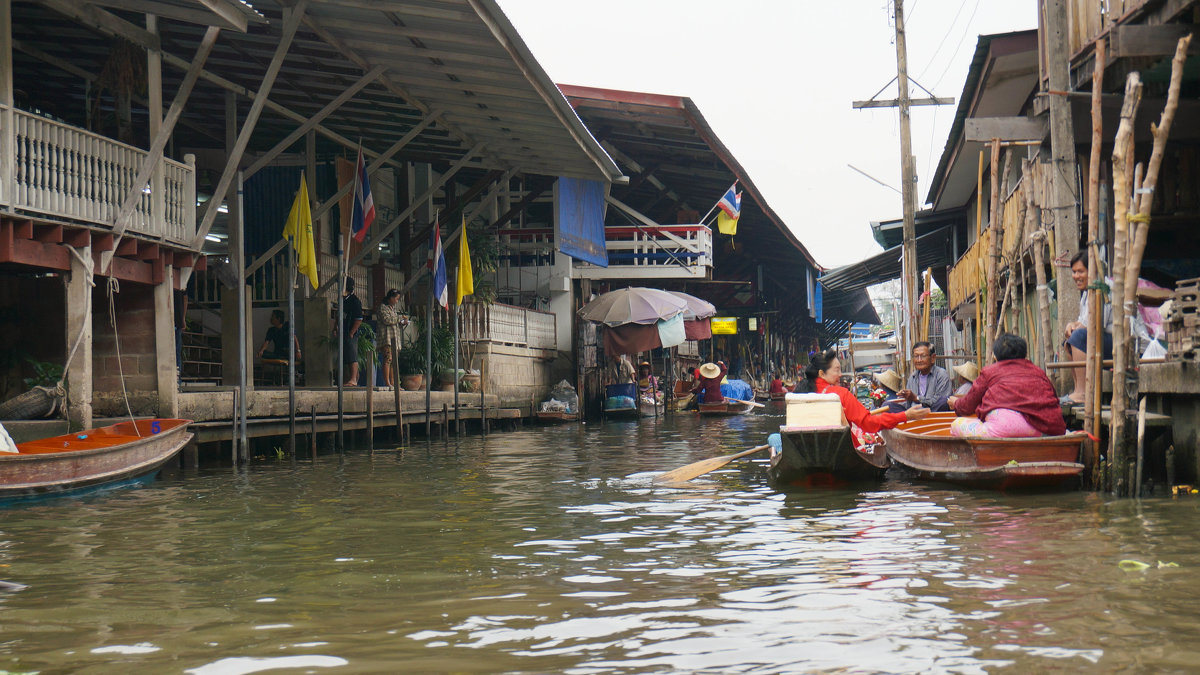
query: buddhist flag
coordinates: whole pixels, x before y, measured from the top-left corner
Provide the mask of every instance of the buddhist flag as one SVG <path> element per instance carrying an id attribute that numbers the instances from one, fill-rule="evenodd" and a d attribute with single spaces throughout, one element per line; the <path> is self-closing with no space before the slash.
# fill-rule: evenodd
<path id="1" fill-rule="evenodd" d="M 729 217 L 723 210 L 718 212 L 717 221 L 718 231 L 722 234 L 733 236 L 737 234 L 737 229 L 738 219 Z"/>
<path id="2" fill-rule="evenodd" d="M 473 279 L 473 272 L 468 245 L 466 224 L 464 219 L 462 230 L 460 235 L 459 256 L 456 290 L 457 296 L 457 305 L 461 305 L 465 296 L 474 294 Z"/>
<path id="3" fill-rule="evenodd" d="M 299 190 L 292 205 L 282 236 L 290 239 L 297 256 L 297 271 L 308 277 L 314 289 L 318 288 L 318 272 L 312 220 L 309 199 L 304 175 L 302 172 Z"/>

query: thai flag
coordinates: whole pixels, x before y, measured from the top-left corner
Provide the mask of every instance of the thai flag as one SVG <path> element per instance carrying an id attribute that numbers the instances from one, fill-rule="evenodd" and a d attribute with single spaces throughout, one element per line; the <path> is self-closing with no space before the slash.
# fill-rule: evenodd
<path id="1" fill-rule="evenodd" d="M 740 191 L 735 193 L 736 183 L 727 190 L 718 203 L 718 207 L 725 212 L 728 217 L 735 220 L 740 217 L 741 195 Z"/>
<path id="2" fill-rule="evenodd" d="M 433 282 L 432 291 L 437 302 L 444 308 L 448 308 L 448 289 L 445 259 L 440 236 L 440 226 L 436 223 L 431 233 L 430 246 L 430 253 L 427 263 Z"/>
<path id="3" fill-rule="evenodd" d="M 356 168 L 354 199 L 352 221 L 353 238 L 360 243 L 364 241 L 367 235 L 367 230 L 374 220 L 376 213 L 361 147 L 358 152 Z"/>

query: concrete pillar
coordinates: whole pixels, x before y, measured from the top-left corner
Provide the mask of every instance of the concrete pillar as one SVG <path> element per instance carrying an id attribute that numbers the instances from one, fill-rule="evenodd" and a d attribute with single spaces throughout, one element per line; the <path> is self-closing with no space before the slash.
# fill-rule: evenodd
<path id="1" fill-rule="evenodd" d="M 550 300 L 550 307 L 555 316 L 557 341 L 557 350 L 569 354 L 573 352 L 574 322 L 575 315 L 574 308 L 572 274 L 572 258 L 558 251 L 555 255 L 555 262 L 550 271 L 548 295 Z"/>
<path id="2" fill-rule="evenodd" d="M 303 300 L 303 325 L 299 327 L 302 332 L 298 333 L 304 348 L 304 359 L 306 387 L 330 387 L 335 385 L 332 375 L 336 345 L 331 338 L 331 303 L 327 297 L 318 296 Z"/>
<path id="3" fill-rule="evenodd" d="M 178 417 L 178 365 L 176 361 L 176 342 L 174 315 L 174 267 L 166 264 L 164 271 L 164 281 L 154 287 L 154 324 L 156 373 L 158 397 L 158 416 L 168 418 Z"/>
<path id="4" fill-rule="evenodd" d="M 87 429 L 92 427 L 92 409 L 93 377 L 92 320 L 91 301 L 93 289 L 90 283 L 88 269 L 74 256 L 70 258 L 70 274 L 66 283 L 66 347 L 69 352 L 77 339 L 81 339 L 66 374 L 68 424 L 71 429 Z M 91 259 L 91 246 L 78 249 L 85 259 Z M 78 338 L 82 329 L 82 339 Z"/>
<path id="5" fill-rule="evenodd" d="M 226 386 L 238 386 L 240 382 L 240 370 L 237 356 L 238 352 L 237 291 L 222 288 L 222 383 Z M 253 391 L 253 356 L 255 351 L 252 318 L 252 302 L 251 287 L 243 285 L 241 288 L 246 295 L 245 302 L 245 318 L 247 330 L 244 361 L 247 369 L 247 391 Z"/>

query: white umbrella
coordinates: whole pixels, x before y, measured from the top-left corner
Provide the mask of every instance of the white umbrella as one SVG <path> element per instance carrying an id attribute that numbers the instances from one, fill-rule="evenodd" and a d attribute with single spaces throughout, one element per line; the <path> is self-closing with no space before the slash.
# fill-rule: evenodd
<path id="1" fill-rule="evenodd" d="M 686 293 L 675 291 L 667 291 L 670 293 L 686 301 L 688 306 L 684 313 L 684 320 L 691 321 L 709 318 L 715 315 L 715 307 L 713 304 Z"/>
<path id="2" fill-rule="evenodd" d="M 660 320 L 670 319 L 685 311 L 688 305 L 686 301 L 666 291 L 641 287 L 618 289 L 601 295 L 579 310 L 579 314 L 582 318 L 603 323 L 610 326 L 615 326 L 632 323 L 641 324 L 653 324 Z"/>

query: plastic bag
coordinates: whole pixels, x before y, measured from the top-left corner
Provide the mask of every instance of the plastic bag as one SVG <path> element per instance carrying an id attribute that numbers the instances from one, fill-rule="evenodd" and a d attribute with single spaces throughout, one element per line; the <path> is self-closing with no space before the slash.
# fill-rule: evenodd
<path id="1" fill-rule="evenodd" d="M 571 412 L 578 409 L 579 401 L 577 393 L 573 386 L 567 380 L 562 380 L 550 390 L 550 399 L 562 402 L 566 407 L 567 412 Z"/>

